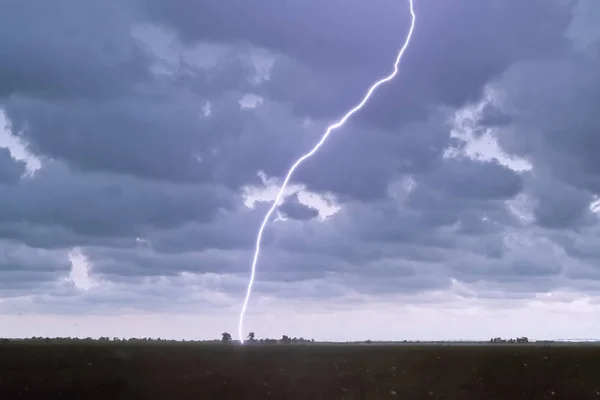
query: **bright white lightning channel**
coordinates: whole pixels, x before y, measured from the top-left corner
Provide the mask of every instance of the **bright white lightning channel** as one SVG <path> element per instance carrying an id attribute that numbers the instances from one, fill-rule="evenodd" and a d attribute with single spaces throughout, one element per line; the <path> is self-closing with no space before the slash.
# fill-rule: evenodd
<path id="1" fill-rule="evenodd" d="M 409 0 L 411 19 L 411 25 L 405 41 L 398 54 L 395 61 L 393 71 L 387 76 L 379 80 L 370 87 L 361 101 L 349 111 L 337 122 L 329 126 L 317 144 L 311 150 L 300 157 L 290 168 L 284 180 L 272 205 L 266 214 L 260 226 L 257 236 L 254 255 L 251 267 L 251 274 L 239 319 L 238 334 L 240 342 L 244 343 L 242 331 L 244 318 L 255 279 L 256 267 L 261 247 L 262 237 L 265 227 L 273 213 L 277 208 L 285 190 L 294 172 L 300 165 L 304 161 L 314 155 L 325 142 L 331 133 L 333 131 L 343 126 L 349 118 L 361 109 L 368 101 L 375 90 L 383 84 L 391 80 L 397 75 L 400 62 L 410 42 L 415 25 L 416 17 L 414 10 L 413 0 Z"/>

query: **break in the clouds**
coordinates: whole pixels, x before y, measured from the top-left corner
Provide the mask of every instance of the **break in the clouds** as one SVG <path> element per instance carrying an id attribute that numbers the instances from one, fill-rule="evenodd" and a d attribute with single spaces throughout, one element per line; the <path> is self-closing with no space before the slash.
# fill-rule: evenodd
<path id="1" fill-rule="evenodd" d="M 295 159 L 314 145 L 327 125 L 359 101 L 370 83 L 389 72 L 409 27 L 410 18 L 407 0 L 347 1 L 175 1 L 158 0 L 103 2 L 61 0 L 48 5 L 7 1 L 0 16 L 0 195 L 0 317 L 5 335 L 47 335 L 217 337 L 223 330 L 234 331 L 248 276 L 256 231 L 286 172 Z M 600 120 L 596 111 L 600 96 L 600 34 L 595 23 L 600 16 L 595 0 L 467 1 L 414 0 L 418 23 L 396 79 L 377 91 L 370 102 L 297 171 L 273 220 L 267 227 L 247 327 L 261 337 L 288 334 L 325 339 L 483 338 L 501 335 L 541 337 L 589 336 L 599 326 L 568 321 L 599 320 L 600 252 L 596 250 L 600 184 Z"/>

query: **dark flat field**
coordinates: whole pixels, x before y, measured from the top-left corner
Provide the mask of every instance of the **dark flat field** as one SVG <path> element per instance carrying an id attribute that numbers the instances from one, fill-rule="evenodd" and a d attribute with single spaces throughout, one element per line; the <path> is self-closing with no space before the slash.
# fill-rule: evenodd
<path id="1" fill-rule="evenodd" d="M 584 345 L 459 345 L 258 345 L 248 346 L 188 343 L 50 343 L 0 342 L 0 399 L 145 399 L 386 399 L 490 399 L 507 400 L 530 399 L 600 399 L 600 346 Z"/>

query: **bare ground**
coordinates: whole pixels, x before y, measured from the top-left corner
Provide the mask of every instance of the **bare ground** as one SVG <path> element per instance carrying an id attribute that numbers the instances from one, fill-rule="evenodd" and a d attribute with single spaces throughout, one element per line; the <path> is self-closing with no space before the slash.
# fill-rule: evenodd
<path id="1" fill-rule="evenodd" d="M 0 399 L 178 399 L 476 399 L 518 400 L 523 399 L 600 399 L 600 346 L 482 345 L 478 346 L 340 345 L 268 345 L 245 346 L 191 343 L 56 343 L 0 343 Z"/>

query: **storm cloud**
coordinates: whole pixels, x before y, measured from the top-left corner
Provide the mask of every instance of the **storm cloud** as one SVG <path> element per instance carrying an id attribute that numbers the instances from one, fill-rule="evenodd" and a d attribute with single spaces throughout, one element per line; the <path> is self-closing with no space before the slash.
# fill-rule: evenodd
<path id="1" fill-rule="evenodd" d="M 208 319 L 231 312 L 234 321 L 246 286 L 257 228 L 294 160 L 313 146 L 329 124 L 360 100 L 371 83 L 389 73 L 411 23 L 407 1 L 287 1 L 265 0 L 180 1 L 152 0 L 102 2 L 61 0 L 47 5 L 8 1 L 0 18 L 0 108 L 7 125 L 0 135 L 0 311 L 4 315 L 121 315 L 123 309 L 148 314 L 162 312 L 196 312 Z M 600 12 L 591 0 L 422 1 L 415 2 L 417 25 L 396 79 L 377 90 L 369 104 L 332 135 L 319 152 L 296 171 L 276 215 L 265 231 L 250 319 L 264 323 L 259 311 L 301 305 L 316 318 L 377 303 L 382 311 L 399 301 L 417 307 L 479 310 L 480 315 L 517 304 L 529 308 L 544 293 L 562 292 L 588 299 L 598 295 L 600 257 L 593 244 L 599 232 L 598 218 L 600 122 L 596 107 L 600 99 L 600 35 L 589 15 Z M 351 334 L 333 325 L 326 335 L 349 337 L 365 334 L 361 327 Z M 319 336 L 321 331 L 305 329 L 305 336 Z"/>

